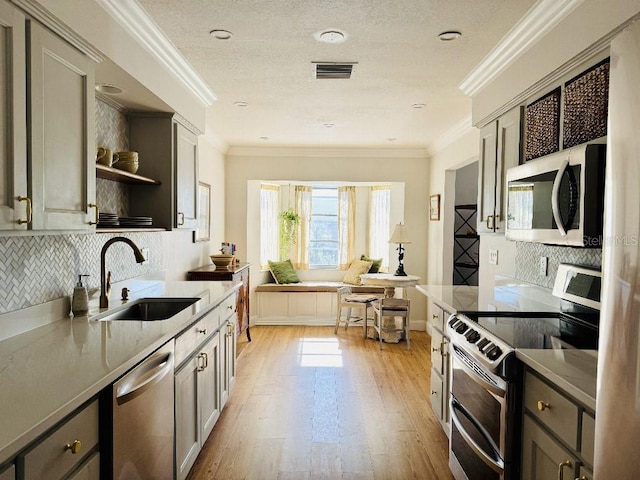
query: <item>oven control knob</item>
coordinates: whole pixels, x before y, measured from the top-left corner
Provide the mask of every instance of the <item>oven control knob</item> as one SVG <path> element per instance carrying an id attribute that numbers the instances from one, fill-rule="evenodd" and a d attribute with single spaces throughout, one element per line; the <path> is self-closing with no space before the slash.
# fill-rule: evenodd
<path id="1" fill-rule="evenodd" d="M 491 360 L 495 360 L 500 357 L 500 356 L 503 352 L 502 351 L 498 346 L 494 346 L 491 350 L 486 352 L 487 357 Z"/>
<path id="2" fill-rule="evenodd" d="M 462 322 L 461 323 L 456 329 L 456 332 L 462 334 L 463 334 L 467 331 L 468 327 L 467 325 Z"/>
<path id="3" fill-rule="evenodd" d="M 458 318 L 457 317 L 453 317 L 449 320 L 448 324 L 450 327 L 454 327 L 454 326 L 458 320 Z"/>
<path id="4" fill-rule="evenodd" d="M 489 340 L 485 338 L 481 338 L 477 343 L 478 348 L 481 350 L 488 344 L 489 344 Z"/>
<path id="5" fill-rule="evenodd" d="M 470 343 L 474 343 L 477 342 L 480 337 L 480 335 L 477 331 L 473 330 L 470 331 L 470 332 L 466 334 L 467 341 Z"/>

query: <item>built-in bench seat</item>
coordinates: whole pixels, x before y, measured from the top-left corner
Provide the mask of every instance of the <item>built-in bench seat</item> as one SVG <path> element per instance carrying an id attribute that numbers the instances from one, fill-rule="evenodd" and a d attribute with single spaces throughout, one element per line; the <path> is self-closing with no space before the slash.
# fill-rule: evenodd
<path id="1" fill-rule="evenodd" d="M 334 325 L 337 313 L 337 288 L 344 286 L 351 286 L 354 293 L 371 293 L 384 295 L 384 287 L 371 285 L 351 285 L 337 281 L 306 281 L 301 283 L 287 284 L 266 283 L 257 286 L 255 290 L 257 307 L 253 309 L 251 320 L 252 324 L 275 325 Z"/>

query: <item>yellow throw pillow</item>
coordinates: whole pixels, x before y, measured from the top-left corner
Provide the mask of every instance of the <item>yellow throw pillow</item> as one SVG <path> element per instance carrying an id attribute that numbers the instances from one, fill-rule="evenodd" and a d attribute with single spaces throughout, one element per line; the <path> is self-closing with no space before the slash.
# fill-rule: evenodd
<path id="1" fill-rule="evenodd" d="M 345 275 L 343 279 L 343 283 L 351 284 L 356 285 L 360 285 L 361 281 L 360 274 L 367 274 L 373 262 L 369 261 L 358 260 L 354 260 L 351 264 Z"/>

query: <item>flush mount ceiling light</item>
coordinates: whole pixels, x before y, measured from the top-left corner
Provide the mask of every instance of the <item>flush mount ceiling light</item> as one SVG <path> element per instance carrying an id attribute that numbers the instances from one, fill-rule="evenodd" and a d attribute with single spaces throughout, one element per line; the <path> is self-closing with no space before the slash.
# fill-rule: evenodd
<path id="1" fill-rule="evenodd" d="M 238 107 L 247 107 L 248 105 L 248 103 L 244 101 L 236 101 L 238 102 L 234 102 L 234 105 Z"/>
<path id="2" fill-rule="evenodd" d="M 422 109 L 426 107 L 426 104 L 422 103 L 415 103 L 411 105 L 412 108 L 417 109 Z"/>
<path id="3" fill-rule="evenodd" d="M 452 41 L 457 39 L 461 37 L 462 33 L 459 31 L 446 31 L 439 34 L 438 37 L 441 41 Z"/>
<path id="4" fill-rule="evenodd" d="M 387 141 L 389 142 L 393 142 L 397 140 L 397 138 L 395 137 L 391 137 L 387 138 Z"/>
<path id="5" fill-rule="evenodd" d="M 269 137 L 267 136 L 260 136 L 259 139 L 265 141 L 269 140 Z"/>
<path id="6" fill-rule="evenodd" d="M 119 95 L 124 94 L 125 90 L 119 86 L 107 83 L 103 83 L 95 85 L 95 90 L 100 93 L 108 95 Z"/>
<path id="7" fill-rule="evenodd" d="M 215 29 L 210 31 L 210 35 L 219 40 L 226 40 L 230 39 L 233 35 L 230 31 L 222 29 Z"/>
<path id="8" fill-rule="evenodd" d="M 314 34 L 314 38 L 319 42 L 335 44 L 345 42 L 347 38 L 347 34 L 346 33 L 336 29 L 328 29 Z"/>

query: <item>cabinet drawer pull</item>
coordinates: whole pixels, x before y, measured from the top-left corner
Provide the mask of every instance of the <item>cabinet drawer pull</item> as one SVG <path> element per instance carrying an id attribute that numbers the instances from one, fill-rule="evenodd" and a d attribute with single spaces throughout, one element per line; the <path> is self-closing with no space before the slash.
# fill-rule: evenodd
<path id="1" fill-rule="evenodd" d="M 558 465 L 558 480 L 564 480 L 564 467 L 567 467 L 572 468 L 573 466 L 572 462 L 569 460 L 565 460 Z"/>
<path id="2" fill-rule="evenodd" d="M 228 310 L 232 310 L 233 309 L 233 305 L 229 305 L 227 306 Z"/>
<path id="3" fill-rule="evenodd" d="M 197 333 L 199 333 L 205 335 L 207 334 L 207 330 L 206 328 L 204 329 L 197 329 Z"/>
<path id="4" fill-rule="evenodd" d="M 230 322 L 228 322 L 227 325 L 227 336 L 231 337 L 233 334 L 233 332 L 234 324 L 233 324 Z"/>
<path id="5" fill-rule="evenodd" d="M 95 221 L 89 221 L 89 225 L 97 225 L 99 220 L 99 209 L 98 205 L 93 203 L 89 203 L 88 206 L 90 208 L 94 208 L 95 210 Z"/>
<path id="6" fill-rule="evenodd" d="M 18 196 L 17 199 L 20 202 L 26 202 L 26 215 L 27 219 L 26 220 L 20 219 L 16 220 L 19 225 L 26 224 L 30 224 L 32 221 L 32 202 L 30 198 L 28 197 L 22 196 Z"/>
<path id="7" fill-rule="evenodd" d="M 540 400 L 540 401 L 537 402 L 537 408 L 539 411 L 543 411 L 546 409 L 551 409 L 550 403 L 544 402 Z"/>
<path id="8" fill-rule="evenodd" d="M 432 348 L 432 352 L 439 352 L 441 351 L 440 348 Z"/>
<path id="9" fill-rule="evenodd" d="M 179 218 L 178 222 L 178 226 L 181 226 L 185 224 L 185 214 L 182 212 L 178 212 L 178 216 Z"/>
<path id="10" fill-rule="evenodd" d="M 581 476 L 575 479 L 576 480 L 589 480 L 586 476 L 582 475 L 584 476 Z"/>
<path id="11" fill-rule="evenodd" d="M 432 390 L 431 393 L 431 395 L 436 395 L 438 392 L 434 390 Z"/>
<path id="12" fill-rule="evenodd" d="M 206 353 L 200 353 L 197 357 L 197 371 L 204 371 L 207 366 L 207 357 Z"/>
<path id="13" fill-rule="evenodd" d="M 439 315 L 437 314 L 432 314 L 432 318 L 434 319 L 438 319 L 439 317 Z"/>
<path id="14" fill-rule="evenodd" d="M 70 450 L 72 454 L 76 454 L 80 453 L 82 446 L 82 445 L 81 441 L 77 439 L 70 443 L 67 443 L 64 448 L 65 451 Z"/>
<path id="15" fill-rule="evenodd" d="M 490 219 L 492 219 L 494 218 L 493 215 L 489 215 L 491 216 L 487 216 L 486 223 L 487 229 L 492 230 L 493 228 L 493 220 L 490 225 Z"/>

